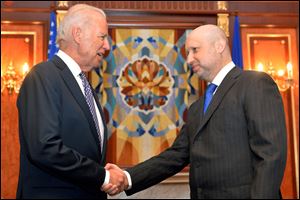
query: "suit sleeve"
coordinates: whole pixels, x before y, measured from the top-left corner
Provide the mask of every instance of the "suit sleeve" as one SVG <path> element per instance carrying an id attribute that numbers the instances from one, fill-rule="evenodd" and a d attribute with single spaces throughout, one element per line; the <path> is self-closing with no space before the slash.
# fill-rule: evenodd
<path id="1" fill-rule="evenodd" d="M 277 198 L 273 195 L 278 195 L 280 189 L 280 185 L 283 177 L 286 161 L 287 146 L 286 141 L 286 134 L 285 117 L 282 99 L 276 84 L 269 76 L 263 73 L 260 73 L 259 78 L 249 84 L 246 100 L 245 107 L 246 116 L 248 120 L 248 124 L 250 147 L 255 156 L 253 160 L 254 178 L 251 190 L 251 198 Z"/>
<path id="2" fill-rule="evenodd" d="M 102 183 L 105 177 L 105 169 L 96 162 L 81 154 L 75 150 L 65 145 L 62 140 L 60 125 L 62 116 L 60 112 L 61 106 L 61 97 L 58 83 L 59 75 L 52 75 L 56 73 L 51 71 L 51 75 L 47 75 L 48 70 L 33 70 L 24 81 L 17 102 L 20 118 L 19 124 L 20 128 L 20 137 L 21 147 L 30 161 L 36 166 L 52 175 L 77 185 L 94 185 L 99 190 Z"/>
<path id="3" fill-rule="evenodd" d="M 132 181 L 132 188 L 126 192 L 127 195 L 131 195 L 135 193 L 150 187 L 181 171 L 189 162 L 189 144 L 188 135 L 186 131 L 186 126 L 184 125 L 181 130 L 174 142 L 173 145 L 158 155 L 151 158 L 131 168 L 127 169 L 131 177 Z"/>

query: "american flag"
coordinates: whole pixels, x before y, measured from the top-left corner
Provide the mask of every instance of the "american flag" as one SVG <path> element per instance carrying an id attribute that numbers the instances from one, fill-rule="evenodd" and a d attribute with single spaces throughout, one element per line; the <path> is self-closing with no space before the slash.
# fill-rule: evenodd
<path id="1" fill-rule="evenodd" d="M 50 15 L 50 31 L 48 47 L 48 60 L 50 60 L 57 52 L 59 48 L 57 44 L 56 43 L 57 28 L 56 21 L 56 15 L 54 11 L 52 11 Z"/>

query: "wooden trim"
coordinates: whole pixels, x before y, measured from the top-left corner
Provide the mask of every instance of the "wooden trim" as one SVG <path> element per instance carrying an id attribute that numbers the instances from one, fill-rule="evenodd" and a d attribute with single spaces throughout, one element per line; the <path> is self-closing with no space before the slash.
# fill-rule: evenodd
<path id="1" fill-rule="evenodd" d="M 40 25 L 38 24 L 45 25 L 49 25 L 49 22 L 47 21 L 14 21 L 8 20 L 4 20 L 0 22 L 2 23 L 0 24 L 8 24 L 23 25 Z"/>
<path id="2" fill-rule="evenodd" d="M 49 13 L 54 9 L 48 8 L 1 8 L 1 13 L 4 12 L 24 12 L 37 13 L 46 12 L 44 13 Z"/>
<path id="3" fill-rule="evenodd" d="M 195 28 L 202 24 L 204 24 L 204 22 L 192 23 L 172 23 L 162 22 L 158 23 L 148 22 L 150 23 L 142 22 L 135 22 L 130 24 L 130 27 L 129 27 L 127 22 L 113 22 L 109 23 L 109 25 L 110 28 L 158 28 L 162 29 L 163 28 L 168 29 L 177 28 L 184 29 Z"/>
<path id="4" fill-rule="evenodd" d="M 294 13 L 265 13 L 259 12 L 261 13 L 257 12 L 245 13 L 234 12 L 230 12 L 230 14 L 236 16 L 234 15 L 240 16 L 255 17 L 255 16 L 262 17 L 297 17 L 300 15 L 297 13 L 298 14 Z"/>
<path id="5" fill-rule="evenodd" d="M 157 12 L 162 13 L 182 13 L 188 11 L 188 13 L 201 13 L 206 11 L 210 12 L 211 11 L 217 11 L 218 9 L 217 1 L 87 1 L 89 2 L 83 1 L 70 1 L 68 5 L 70 7 L 73 5 L 80 3 L 86 3 L 93 6 L 100 8 L 104 10 L 129 11 Z"/>
<path id="6" fill-rule="evenodd" d="M 154 9 L 144 8 L 140 9 L 132 8 L 101 8 L 106 12 L 110 13 L 108 12 L 133 13 L 145 13 L 149 14 L 153 13 L 166 14 L 175 14 L 182 15 L 180 14 L 194 15 L 209 15 L 224 14 L 228 14 L 231 16 L 247 16 L 252 17 L 256 16 L 271 17 L 297 17 L 300 15 L 297 13 L 270 13 L 252 12 L 244 13 L 246 12 L 241 13 L 234 11 L 231 12 L 222 10 L 191 10 L 181 9 L 177 10 L 167 9 L 163 10 L 159 9 Z M 43 12 L 48 13 L 54 10 L 68 10 L 68 8 L 1 8 L 1 12 L 30 12 L 39 13 Z"/>
<path id="7" fill-rule="evenodd" d="M 134 13 L 145 13 L 149 14 L 153 13 L 157 14 L 174 14 L 183 15 L 181 14 L 190 15 L 215 15 L 221 13 L 227 14 L 230 12 L 226 11 L 222 11 L 214 10 L 209 11 L 191 10 L 160 10 L 142 9 L 139 10 L 135 9 L 107 9 L 103 8 L 103 11 L 107 13 L 112 12 L 129 13 L 129 12 Z"/>
<path id="8" fill-rule="evenodd" d="M 290 91 L 291 105 L 292 127 L 292 131 L 293 135 L 292 139 L 293 143 L 294 157 L 295 172 L 296 178 L 295 176 L 296 183 L 296 187 L 297 197 L 299 200 L 299 146 L 297 141 L 299 141 L 297 137 L 297 133 L 299 138 L 299 132 L 297 132 L 296 111 L 295 107 L 296 109 L 294 97 L 295 95 L 294 90 L 294 86 L 292 86 Z M 298 111 L 299 113 L 299 110 Z M 298 120 L 299 122 L 299 119 Z"/>
<path id="9" fill-rule="evenodd" d="M 243 28 L 297 28 L 296 24 L 295 26 L 288 25 L 284 25 L 268 24 L 240 24 L 240 27 Z"/>
<path id="10" fill-rule="evenodd" d="M 4 20 L 6 21 L 1 21 L 1 26 L 3 23 L 3 25 L 7 24 L 14 25 L 42 25 L 43 27 L 43 36 L 41 37 L 45 38 L 43 40 L 43 48 L 42 50 L 43 54 L 42 56 L 43 60 L 47 60 L 47 52 L 49 37 L 49 21 L 16 21 Z"/>
<path id="11" fill-rule="evenodd" d="M 29 49 L 29 60 L 26 62 L 30 65 L 28 66 L 35 66 L 33 65 L 37 64 L 37 59 L 36 55 L 38 43 L 37 45 L 37 32 L 35 31 L 31 31 L 31 30 L 29 31 L 1 31 L 1 37 L 4 38 L 23 38 L 27 37 L 30 38 L 30 42 L 28 43 Z"/>

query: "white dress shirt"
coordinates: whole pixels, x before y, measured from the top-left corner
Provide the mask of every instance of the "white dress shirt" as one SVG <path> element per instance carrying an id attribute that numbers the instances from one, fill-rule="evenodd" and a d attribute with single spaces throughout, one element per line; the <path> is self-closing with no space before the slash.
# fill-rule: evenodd
<path id="1" fill-rule="evenodd" d="M 215 77 L 212 82 L 213 84 L 217 85 L 217 87 L 213 94 L 215 94 L 215 93 L 217 90 L 219 86 L 225 77 L 229 72 L 229 71 L 235 67 L 235 65 L 231 60 L 231 62 L 224 66 Z"/>
<path id="2" fill-rule="evenodd" d="M 59 50 L 57 54 L 65 63 L 68 67 L 72 73 L 78 84 L 84 96 L 85 96 L 83 83 L 80 77 L 80 73 L 82 72 L 79 66 L 71 57 L 61 50 Z M 101 150 L 103 147 L 104 129 L 103 121 L 100 114 L 98 107 L 94 98 L 93 99 L 95 108 L 98 121 L 98 125 L 99 127 L 102 140 L 101 141 Z"/>
<path id="3" fill-rule="evenodd" d="M 78 84 L 84 96 L 85 96 L 83 83 L 80 77 L 80 74 L 82 71 L 79 66 L 71 57 L 61 50 L 60 49 L 56 55 L 61 58 L 68 67 Z M 103 148 L 104 136 L 104 128 L 103 121 L 101 117 L 99 109 L 95 109 L 98 121 L 98 123 L 102 140 L 101 141 L 101 149 Z M 109 171 L 106 170 L 106 174 L 105 179 L 103 185 L 109 183 L 110 175 Z M 94 104 L 95 108 L 98 108 L 98 107 L 94 98 Z"/>

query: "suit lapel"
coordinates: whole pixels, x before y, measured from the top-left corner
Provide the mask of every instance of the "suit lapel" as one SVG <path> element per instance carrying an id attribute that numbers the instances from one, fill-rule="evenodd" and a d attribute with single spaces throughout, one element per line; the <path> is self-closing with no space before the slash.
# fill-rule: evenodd
<path id="1" fill-rule="evenodd" d="M 52 60 L 56 65 L 58 67 L 62 70 L 61 74 L 63 79 L 70 91 L 74 98 L 77 102 L 81 108 L 84 113 L 84 114 L 88 120 L 89 125 L 92 131 L 92 134 L 95 140 L 98 150 L 98 152 L 101 152 L 100 146 L 98 141 L 99 141 L 97 132 L 91 113 L 80 88 L 74 77 L 71 72 L 67 66 L 58 56 L 54 56 Z"/>
<path id="2" fill-rule="evenodd" d="M 223 98 L 225 95 L 230 89 L 234 84 L 236 82 L 237 78 L 241 73 L 242 72 L 240 68 L 234 67 L 225 77 L 223 81 L 221 83 L 213 97 L 207 110 L 205 114 L 203 114 L 203 109 L 204 99 L 202 95 L 200 103 L 201 101 L 200 111 L 202 114 L 201 113 L 200 123 L 197 129 L 195 129 L 196 131 L 193 140 L 194 142 L 195 137 L 208 122 L 211 117 L 220 104 L 223 99 Z"/>
<path id="3" fill-rule="evenodd" d="M 100 104 L 98 100 L 98 98 L 94 90 L 92 90 L 94 98 L 95 98 L 98 109 L 100 113 L 103 124 L 104 129 L 103 138 L 102 137 L 103 143 L 103 150 L 102 155 L 103 155 L 101 159 L 101 163 L 104 163 L 106 153 L 107 139 L 107 128 L 106 123 L 105 116 L 103 112 L 102 106 Z"/>

